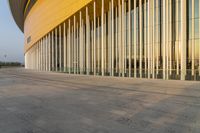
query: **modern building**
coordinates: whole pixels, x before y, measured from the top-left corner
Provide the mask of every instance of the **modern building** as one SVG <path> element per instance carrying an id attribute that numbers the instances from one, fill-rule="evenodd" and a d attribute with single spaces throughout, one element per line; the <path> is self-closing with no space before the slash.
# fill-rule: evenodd
<path id="1" fill-rule="evenodd" d="M 9 0 L 10 9 L 17 24 L 25 36 L 25 67 L 28 69 L 34 69 L 42 71 L 53 71 L 77 74 L 128 77 L 138 78 L 167 79 L 190 80 L 200 80 L 200 4 L 199 0 Z"/>

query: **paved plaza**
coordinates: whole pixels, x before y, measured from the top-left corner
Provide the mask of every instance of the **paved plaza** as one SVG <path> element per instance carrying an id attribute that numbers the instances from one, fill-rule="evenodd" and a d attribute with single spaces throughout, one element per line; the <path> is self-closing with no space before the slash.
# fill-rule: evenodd
<path id="1" fill-rule="evenodd" d="M 65 73 L 42 72 L 27 70 L 20 68 L 11 68 L 7 69 L 0 69 L 0 133 L 200 133 L 200 82 L 186 81 L 169 81 L 159 80 L 137 79 L 122 78 L 114 77 L 101 77 L 73 75 L 63 74 Z"/>

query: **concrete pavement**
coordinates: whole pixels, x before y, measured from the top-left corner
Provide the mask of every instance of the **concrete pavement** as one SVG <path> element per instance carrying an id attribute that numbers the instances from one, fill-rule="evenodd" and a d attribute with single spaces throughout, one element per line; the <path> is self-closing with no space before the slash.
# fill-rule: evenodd
<path id="1" fill-rule="evenodd" d="M 44 72 L 40 72 L 18 68 L 14 68 L 10 69 L 0 69 L 0 133 L 141 133 L 199 133 L 200 129 L 200 82 L 151 80 L 143 79 L 138 79 L 103 77 L 84 76 L 76 75 L 69 75 L 61 73 Z"/>

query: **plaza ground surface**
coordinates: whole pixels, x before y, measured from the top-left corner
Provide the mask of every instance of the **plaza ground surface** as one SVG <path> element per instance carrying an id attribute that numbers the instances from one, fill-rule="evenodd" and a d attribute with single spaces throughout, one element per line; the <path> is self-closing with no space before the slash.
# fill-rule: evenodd
<path id="1" fill-rule="evenodd" d="M 69 75 L 61 73 L 31 71 L 20 68 L 14 68 L 10 69 L 0 69 L 0 133 L 141 133 L 200 133 L 200 82 L 180 81 L 171 81 L 123 78 L 85 76 L 73 75 Z"/>

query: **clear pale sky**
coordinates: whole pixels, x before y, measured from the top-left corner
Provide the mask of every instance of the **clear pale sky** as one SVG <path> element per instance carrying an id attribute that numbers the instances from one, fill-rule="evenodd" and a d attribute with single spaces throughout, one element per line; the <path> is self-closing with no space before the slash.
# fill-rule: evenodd
<path id="1" fill-rule="evenodd" d="M 15 61 L 22 62 L 23 64 L 24 60 L 23 45 L 24 41 L 23 34 L 17 26 L 14 21 L 11 14 L 7 0 L 0 0 L 0 61 L 5 61 L 4 55 L 7 54 L 6 61 Z"/>

